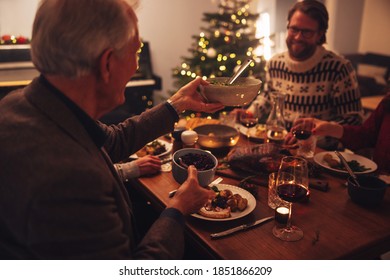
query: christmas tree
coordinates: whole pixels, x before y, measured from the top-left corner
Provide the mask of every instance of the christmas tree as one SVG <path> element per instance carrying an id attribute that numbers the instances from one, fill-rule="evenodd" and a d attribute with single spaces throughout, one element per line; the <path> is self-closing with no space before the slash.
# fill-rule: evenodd
<path id="1" fill-rule="evenodd" d="M 265 62 L 264 58 L 255 54 L 256 47 L 259 47 L 259 38 L 256 38 L 256 32 L 255 23 L 260 15 L 249 12 L 249 4 L 252 0 L 220 0 L 218 6 L 220 11 L 216 13 L 204 13 L 203 20 L 211 25 L 207 28 L 202 28 L 199 36 L 191 36 L 196 40 L 188 51 L 193 55 L 190 57 L 183 57 L 183 61 L 181 65 L 173 70 L 173 77 L 176 78 L 175 87 L 179 88 L 195 78 L 196 76 L 200 76 L 204 78 L 221 77 L 230 77 L 238 67 L 248 58 L 252 58 L 254 61 L 244 72 L 241 76 L 253 76 L 264 81 L 264 68 Z"/>

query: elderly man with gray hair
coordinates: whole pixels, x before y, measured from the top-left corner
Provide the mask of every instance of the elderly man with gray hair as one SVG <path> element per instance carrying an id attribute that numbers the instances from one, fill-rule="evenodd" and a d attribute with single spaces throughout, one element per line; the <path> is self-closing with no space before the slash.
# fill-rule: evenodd
<path id="1" fill-rule="evenodd" d="M 0 259 L 177 259 L 182 257 L 184 248 L 184 216 L 198 211 L 207 200 L 214 197 L 214 192 L 200 187 L 197 180 L 197 171 L 193 166 L 189 167 L 189 176 L 146 235 L 139 241 L 135 232 L 133 213 L 129 197 L 112 163 L 124 159 L 150 141 L 172 130 L 180 112 L 189 109 L 196 111 L 214 112 L 223 108 L 222 104 L 205 104 L 196 92 L 197 86 L 209 84 L 198 78 L 183 87 L 166 102 L 114 126 L 107 126 L 97 121 L 103 115 L 123 103 L 125 86 L 138 67 L 138 52 L 141 46 L 133 1 L 115 0 L 42 0 L 34 20 L 31 47 L 32 61 L 41 74 L 26 87 L 10 93 L 0 101 L 0 159 L 1 163 L 0 180 Z"/>

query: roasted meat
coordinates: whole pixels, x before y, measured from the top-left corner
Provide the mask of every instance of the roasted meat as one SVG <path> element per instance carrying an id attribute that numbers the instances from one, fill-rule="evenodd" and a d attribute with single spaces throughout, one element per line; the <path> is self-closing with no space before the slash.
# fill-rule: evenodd
<path id="1" fill-rule="evenodd" d="M 245 146 L 239 146 L 235 147 L 231 150 L 227 156 L 227 161 L 230 167 L 235 170 L 243 171 L 247 173 L 255 174 L 264 173 L 269 173 L 277 171 L 282 157 L 288 155 L 292 155 L 282 146 L 277 144 L 271 143 L 265 143 L 265 144 Z"/>

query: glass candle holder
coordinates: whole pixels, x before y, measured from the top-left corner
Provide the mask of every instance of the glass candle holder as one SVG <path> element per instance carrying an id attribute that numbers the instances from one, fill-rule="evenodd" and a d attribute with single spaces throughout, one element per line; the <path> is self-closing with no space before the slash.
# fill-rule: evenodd
<path id="1" fill-rule="evenodd" d="M 282 225 L 286 225 L 288 220 L 289 212 L 289 208 L 284 206 L 280 206 L 275 208 L 275 221 L 280 224 Z"/>

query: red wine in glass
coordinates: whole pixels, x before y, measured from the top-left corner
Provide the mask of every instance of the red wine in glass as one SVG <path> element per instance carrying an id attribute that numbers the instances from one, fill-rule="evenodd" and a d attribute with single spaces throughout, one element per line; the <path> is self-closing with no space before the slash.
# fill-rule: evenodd
<path id="1" fill-rule="evenodd" d="M 293 184 L 286 183 L 278 186 L 277 187 L 277 192 L 279 196 L 280 197 L 284 200 L 290 202 L 297 202 L 301 200 L 306 197 L 308 190 L 303 186 L 299 184 Z"/>
<path id="2" fill-rule="evenodd" d="M 308 139 L 311 135 L 311 131 L 307 130 L 294 130 L 292 133 L 296 139 L 297 138 L 299 140 L 304 140 Z"/>

